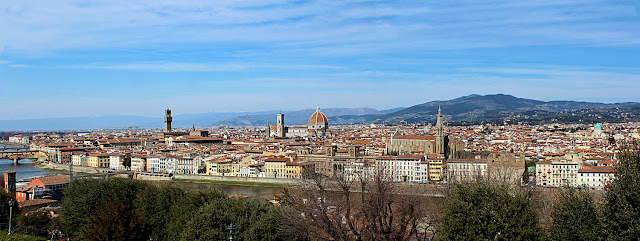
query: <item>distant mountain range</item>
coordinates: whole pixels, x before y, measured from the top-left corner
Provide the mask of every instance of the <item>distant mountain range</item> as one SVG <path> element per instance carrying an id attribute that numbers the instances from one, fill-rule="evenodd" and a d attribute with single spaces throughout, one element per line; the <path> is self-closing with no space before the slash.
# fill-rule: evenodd
<path id="1" fill-rule="evenodd" d="M 276 114 L 270 114 L 256 115 L 247 115 L 228 118 L 216 123 L 216 125 L 243 126 L 257 126 L 266 125 L 267 121 L 272 125 L 276 123 Z M 371 108 L 327 108 L 321 110 L 328 118 L 338 116 L 343 116 L 348 115 L 352 116 L 373 115 L 385 114 L 390 112 L 381 111 Z M 295 111 L 283 112 L 285 119 L 285 125 L 306 125 L 310 117 L 316 110 L 314 109 L 303 109 L 305 110 Z"/>
<path id="2" fill-rule="evenodd" d="M 0 131 L 19 130 L 75 130 L 98 129 L 125 129 L 129 126 L 137 126 L 141 128 L 161 128 L 164 126 L 163 117 L 129 116 L 102 116 L 98 117 L 78 117 L 56 118 L 33 119 L 17 120 L 0 120 Z M 279 112 L 274 110 L 273 111 L 251 112 L 214 112 L 195 114 L 173 115 L 173 127 L 178 128 L 185 128 L 194 125 L 198 127 L 207 127 L 217 122 L 227 118 L 246 115 L 275 114 Z"/>
<path id="3" fill-rule="evenodd" d="M 391 113 L 383 115 L 348 117 L 335 118 L 337 122 L 348 123 L 351 119 L 355 123 L 387 123 L 391 124 L 406 123 L 412 123 L 435 122 L 438 107 L 441 107 L 443 113 L 446 117 L 446 121 L 482 121 L 509 118 L 523 118 L 538 115 L 544 113 L 549 117 L 554 113 L 587 109 L 604 109 L 629 108 L 640 105 L 640 103 L 635 102 L 615 103 L 611 104 L 588 102 L 566 101 L 542 101 L 515 97 L 510 95 L 497 94 L 495 95 L 470 95 L 446 101 L 433 101 L 416 105 Z"/>
<path id="4" fill-rule="evenodd" d="M 446 121 L 453 122 L 476 122 L 509 119 L 510 120 L 521 120 L 532 123 L 557 122 L 573 122 L 580 123 L 605 122 L 640 121 L 640 103 L 630 102 L 608 104 L 591 102 L 565 101 L 543 101 L 520 98 L 503 94 L 494 95 L 471 95 L 444 101 L 432 101 L 405 108 L 401 107 L 388 110 L 378 110 L 371 108 L 327 108 L 321 110 L 329 119 L 330 125 L 361 124 L 375 123 L 380 124 L 421 123 L 435 123 L 438 106 L 442 109 Z M 162 128 L 164 124 L 162 117 L 124 116 L 105 116 L 101 117 L 81 117 L 15 120 L 0 120 L 0 131 L 15 130 L 69 130 L 92 129 L 126 129 L 126 126 L 138 126 L 142 128 Z M 281 111 L 272 110 L 257 112 L 212 112 L 208 113 L 175 115 L 173 119 L 173 126 L 177 128 L 184 128 L 193 125 L 201 127 L 227 125 L 232 126 L 265 126 L 268 120 L 273 125 L 276 120 L 276 114 Z M 297 111 L 282 111 L 285 115 L 285 125 L 305 125 L 315 109 L 306 109 Z"/>

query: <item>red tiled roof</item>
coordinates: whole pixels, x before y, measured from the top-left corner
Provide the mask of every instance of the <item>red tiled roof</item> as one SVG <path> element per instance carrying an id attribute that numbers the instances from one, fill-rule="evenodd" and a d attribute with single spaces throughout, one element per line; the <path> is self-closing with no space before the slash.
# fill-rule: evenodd
<path id="1" fill-rule="evenodd" d="M 286 162 L 290 160 L 287 158 L 269 158 L 264 160 L 266 161 L 264 162 L 284 162 L 282 161 Z"/>
<path id="2" fill-rule="evenodd" d="M 47 176 L 39 177 L 33 180 L 40 180 L 44 185 L 49 186 L 49 185 L 68 184 L 69 182 L 69 176 L 65 175 L 60 175 L 56 176 Z"/>
<path id="3" fill-rule="evenodd" d="M 612 173 L 615 171 L 614 168 L 615 167 L 607 166 L 584 166 L 583 168 L 578 170 L 579 173 Z"/>
<path id="4" fill-rule="evenodd" d="M 326 115 L 321 112 L 320 111 L 318 107 L 318 110 L 312 114 L 310 118 L 309 117 L 308 125 L 310 125 L 318 123 L 328 123 L 328 119 L 327 119 Z"/>
<path id="5" fill-rule="evenodd" d="M 56 200 L 46 199 L 34 199 L 30 200 L 26 200 L 19 202 L 19 207 L 24 208 L 24 207 L 35 206 L 45 204 L 54 203 L 58 202 Z"/>

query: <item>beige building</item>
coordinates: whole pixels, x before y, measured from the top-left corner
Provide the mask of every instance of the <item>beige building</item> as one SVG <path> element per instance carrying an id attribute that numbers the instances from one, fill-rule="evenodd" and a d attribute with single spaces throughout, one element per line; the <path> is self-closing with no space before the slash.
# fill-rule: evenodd
<path id="1" fill-rule="evenodd" d="M 515 185 L 521 185 L 523 176 L 526 169 L 526 160 L 524 155 L 516 155 L 513 153 L 505 153 L 497 154 L 493 153 L 487 157 L 488 161 L 487 162 L 488 174 L 489 178 L 496 180 L 503 181 Z"/>
<path id="2" fill-rule="evenodd" d="M 104 168 L 108 168 L 110 163 L 110 158 L 108 154 L 96 153 L 91 153 L 87 158 L 87 162 L 88 166 L 93 167 Z"/>
<path id="3" fill-rule="evenodd" d="M 285 167 L 286 171 L 286 178 L 293 179 L 299 179 L 308 178 L 312 176 L 315 172 L 315 168 L 313 163 L 301 162 L 288 162 Z"/>
<path id="4" fill-rule="evenodd" d="M 552 182 L 552 169 L 551 160 L 541 160 L 536 163 L 536 185 L 539 186 L 550 186 Z"/>
<path id="5" fill-rule="evenodd" d="M 502 181 L 515 185 L 520 185 L 522 182 L 522 177 L 524 173 L 526 164 L 524 155 L 517 155 L 510 153 L 494 154 L 496 153 L 488 155 L 487 159 L 449 159 L 446 164 L 447 180 L 450 182 L 461 182 L 472 181 L 480 179 L 488 179 Z"/>
<path id="6" fill-rule="evenodd" d="M 313 163 L 315 168 L 315 172 L 327 176 L 335 176 L 335 175 L 343 172 L 346 165 L 356 162 L 374 162 L 377 157 L 371 156 L 363 156 L 358 146 L 353 145 L 348 147 L 347 152 L 338 152 L 338 146 L 324 146 L 324 154 L 298 155 L 303 161 Z"/>
<path id="7" fill-rule="evenodd" d="M 540 186 L 558 187 L 563 186 L 578 186 L 578 172 L 582 167 L 582 160 L 575 151 L 571 151 L 562 157 L 553 157 L 545 161 L 539 161 L 536 165 L 536 183 Z"/>
<path id="8" fill-rule="evenodd" d="M 264 163 L 264 172 L 262 173 L 264 177 L 271 178 L 287 178 L 287 162 L 291 161 L 290 160 L 289 158 L 283 158 L 273 157 L 275 158 L 271 158 L 265 159 Z"/>
<path id="9" fill-rule="evenodd" d="M 488 176 L 488 159 L 449 159 L 446 164 L 447 176 L 447 182 L 451 183 L 464 182 L 469 182 L 481 179 L 486 179 Z"/>
<path id="10" fill-rule="evenodd" d="M 88 158 L 86 154 L 84 153 L 80 154 L 76 154 L 72 155 L 72 164 L 76 166 L 88 166 Z"/>
<path id="11" fill-rule="evenodd" d="M 231 175 L 231 174 L 233 170 L 233 160 L 229 159 L 224 159 L 226 160 L 213 160 L 207 161 L 205 162 L 206 170 L 206 174 L 209 175 L 214 175 L 227 176 Z"/>
<path id="12" fill-rule="evenodd" d="M 127 169 L 124 165 L 125 160 L 126 161 L 130 161 L 130 157 L 131 158 L 128 154 L 112 154 L 110 155 L 109 156 L 109 168 L 115 170 L 125 170 Z"/>
<path id="13" fill-rule="evenodd" d="M 134 171 L 146 171 L 146 158 L 148 158 L 144 155 L 132 155 L 131 158 L 131 170 Z"/>
<path id="14" fill-rule="evenodd" d="M 435 182 L 439 182 L 443 181 L 444 175 L 444 170 L 445 158 L 441 156 L 440 157 L 432 159 L 428 159 L 428 177 L 430 181 Z"/>

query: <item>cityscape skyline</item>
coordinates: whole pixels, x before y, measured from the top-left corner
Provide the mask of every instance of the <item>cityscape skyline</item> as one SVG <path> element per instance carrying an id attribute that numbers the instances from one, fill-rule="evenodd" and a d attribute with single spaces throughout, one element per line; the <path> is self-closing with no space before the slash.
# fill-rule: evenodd
<path id="1" fill-rule="evenodd" d="M 185 113 L 261 111 L 278 109 L 289 110 L 307 109 L 318 104 L 325 107 L 371 107 L 381 110 L 474 94 L 508 94 L 531 99 L 612 102 L 640 101 L 636 94 L 640 86 L 640 71 L 636 62 L 640 58 L 639 1 L 554 1 L 518 2 L 496 1 L 481 3 L 466 1 L 453 3 L 398 1 L 344 1 L 332 3 L 309 1 L 256 1 L 203 3 L 184 1 L 174 3 L 105 1 L 90 3 L 52 3 L 8 2 L 0 4 L 0 29 L 4 34 L 0 38 L 0 108 L 6 119 L 46 118 L 80 116 L 133 115 L 154 116 L 167 106 Z"/>
<path id="2" fill-rule="evenodd" d="M 0 240 L 253 240 L 640 240 L 640 188 L 640 48 L 640 0 L 550 0 L 528 1 L 297 0 L 137 1 L 112 0 L 36 1 L 0 1 L 0 163 L 1 181 L 0 204 Z"/>

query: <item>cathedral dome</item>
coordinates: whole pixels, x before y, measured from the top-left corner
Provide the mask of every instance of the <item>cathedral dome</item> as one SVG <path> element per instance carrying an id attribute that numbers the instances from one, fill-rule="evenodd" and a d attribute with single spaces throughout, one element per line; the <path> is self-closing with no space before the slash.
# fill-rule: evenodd
<path id="1" fill-rule="evenodd" d="M 318 125 L 319 124 L 326 125 L 328 124 L 328 120 L 325 114 L 323 114 L 320 110 L 319 105 L 316 110 L 317 111 L 313 113 L 309 119 L 308 124 L 310 126 Z"/>

